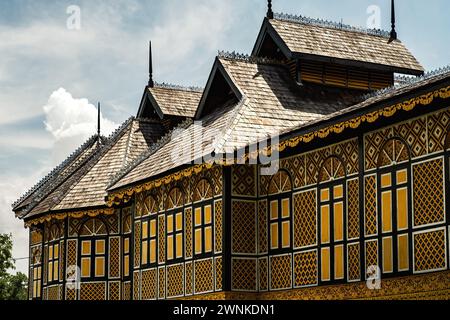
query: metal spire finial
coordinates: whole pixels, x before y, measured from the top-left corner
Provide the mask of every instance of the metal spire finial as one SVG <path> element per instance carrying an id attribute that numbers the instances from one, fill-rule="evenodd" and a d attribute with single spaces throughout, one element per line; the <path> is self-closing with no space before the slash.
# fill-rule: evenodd
<path id="1" fill-rule="evenodd" d="M 272 10 L 272 0 L 268 0 L 268 5 L 267 18 L 270 19 L 274 19 L 274 14 Z"/>
<path id="2" fill-rule="evenodd" d="M 397 33 L 395 27 L 396 29 L 396 25 L 395 6 L 395 1 L 393 0 L 391 0 L 391 31 L 390 36 L 389 43 L 395 40 L 397 40 Z"/>
<path id="3" fill-rule="evenodd" d="M 154 87 L 153 74 L 152 56 L 152 44 L 150 40 L 149 45 L 149 79 L 148 86 L 150 87 Z"/>
<path id="4" fill-rule="evenodd" d="M 99 140 L 100 140 L 101 128 L 101 105 L 99 101 L 98 104 L 98 117 L 97 121 L 98 119 L 97 126 L 97 135 Z"/>

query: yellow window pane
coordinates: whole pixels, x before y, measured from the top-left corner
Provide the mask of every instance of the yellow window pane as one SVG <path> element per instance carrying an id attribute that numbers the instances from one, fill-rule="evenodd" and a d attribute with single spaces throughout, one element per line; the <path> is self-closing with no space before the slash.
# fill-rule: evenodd
<path id="1" fill-rule="evenodd" d="M 124 257 L 124 276 L 129 276 L 129 257 L 128 255 Z"/>
<path id="2" fill-rule="evenodd" d="M 147 241 L 143 241 L 142 243 L 141 254 L 142 259 L 141 263 L 144 265 L 148 263 L 148 243 Z"/>
<path id="3" fill-rule="evenodd" d="M 96 253 L 97 255 L 104 254 L 105 254 L 105 240 L 96 240 Z"/>
<path id="4" fill-rule="evenodd" d="M 330 206 L 326 205 L 321 207 L 321 242 L 324 243 L 329 243 L 330 239 L 330 229 L 329 231 L 330 223 L 330 212 L 329 207 Z"/>
<path id="5" fill-rule="evenodd" d="M 196 229 L 195 232 L 195 253 L 197 254 L 201 254 L 202 252 L 202 230 L 200 229 Z"/>
<path id="6" fill-rule="evenodd" d="M 290 247 L 290 222 L 288 221 L 286 221 L 282 223 L 282 246 L 283 248 L 287 248 Z"/>
<path id="7" fill-rule="evenodd" d="M 279 240 L 278 235 L 278 223 L 272 223 L 271 226 L 271 249 L 278 249 Z"/>
<path id="8" fill-rule="evenodd" d="M 38 269 L 38 279 L 41 279 L 42 269 L 40 266 Z"/>
<path id="9" fill-rule="evenodd" d="M 392 242 L 392 237 L 387 237 L 389 238 L 383 238 L 383 246 L 382 250 L 383 258 L 383 271 L 384 273 L 388 273 L 393 272 L 393 258 L 392 249 L 393 251 Z"/>
<path id="10" fill-rule="evenodd" d="M 176 237 L 176 257 L 178 258 L 182 258 L 183 256 L 183 239 L 182 234 L 177 234 Z"/>
<path id="11" fill-rule="evenodd" d="M 176 216 L 176 231 L 181 231 L 183 228 L 183 218 L 182 213 L 178 213 Z"/>
<path id="12" fill-rule="evenodd" d="M 330 199 L 330 193 L 328 188 L 326 189 L 322 189 L 321 192 L 321 201 L 329 201 Z"/>
<path id="13" fill-rule="evenodd" d="M 49 262 L 48 265 L 48 282 L 52 282 L 53 280 L 53 262 Z"/>
<path id="14" fill-rule="evenodd" d="M 404 271 L 409 270 L 409 249 L 408 240 L 408 236 L 407 234 L 405 235 L 399 235 L 398 238 L 398 265 L 399 271 Z"/>
<path id="15" fill-rule="evenodd" d="M 97 257 L 95 260 L 95 276 L 98 277 L 104 277 L 105 275 L 105 258 L 103 257 Z"/>
<path id="16" fill-rule="evenodd" d="M 156 240 L 151 240 L 150 243 L 150 263 L 156 263 Z"/>
<path id="17" fill-rule="evenodd" d="M 36 281 L 34 282 L 33 291 L 33 298 L 36 298 L 37 296 L 37 286 L 38 282 Z"/>
<path id="18" fill-rule="evenodd" d="M 398 189 L 397 192 L 397 220 L 398 228 L 399 230 L 403 230 L 408 228 L 408 197 L 407 188 L 402 188 L 404 189 Z"/>
<path id="19" fill-rule="evenodd" d="M 390 187 L 392 184 L 392 177 L 390 173 L 386 174 L 383 174 L 381 177 L 381 187 L 383 188 Z"/>
<path id="20" fill-rule="evenodd" d="M 343 198 L 343 185 L 339 185 L 334 187 L 334 199 L 339 199 Z"/>
<path id="21" fill-rule="evenodd" d="M 53 247 L 51 244 L 48 248 L 48 254 L 49 260 L 52 260 L 53 258 Z"/>
<path id="22" fill-rule="evenodd" d="M 87 278 L 90 277 L 91 265 L 91 263 L 90 258 L 82 258 L 81 261 L 81 277 Z"/>
<path id="23" fill-rule="evenodd" d="M 391 191 L 387 191 L 382 193 L 382 231 L 384 232 L 388 232 L 392 231 L 392 196 Z"/>
<path id="24" fill-rule="evenodd" d="M 198 226 L 202 224 L 202 219 L 201 214 L 202 216 L 202 212 L 201 208 L 196 208 L 195 211 L 195 226 Z"/>
<path id="25" fill-rule="evenodd" d="M 82 244 L 82 255 L 90 255 L 91 253 L 91 242 L 89 241 L 83 241 Z"/>
<path id="26" fill-rule="evenodd" d="M 129 250 L 130 246 L 129 248 L 130 243 L 128 238 L 127 238 L 125 239 L 124 240 L 124 253 L 129 253 Z"/>
<path id="27" fill-rule="evenodd" d="M 272 201 L 270 204 L 270 214 L 271 220 L 273 220 L 278 219 L 279 216 L 278 211 L 278 201 Z"/>
<path id="28" fill-rule="evenodd" d="M 37 298 L 41 297 L 41 284 L 39 280 L 37 283 L 37 296 L 35 297 L 39 297 Z"/>
<path id="29" fill-rule="evenodd" d="M 282 202 L 282 218 L 286 218 L 290 217 L 290 199 L 283 199 Z"/>
<path id="30" fill-rule="evenodd" d="M 39 269 L 35 268 L 33 270 L 33 279 L 38 279 L 38 270 Z"/>
<path id="31" fill-rule="evenodd" d="M 156 220 L 151 220 L 150 223 L 150 237 L 156 237 L 157 233 L 156 222 Z"/>
<path id="32" fill-rule="evenodd" d="M 142 239 L 147 239 L 148 237 L 148 222 L 146 221 L 145 220 L 142 224 Z"/>
<path id="33" fill-rule="evenodd" d="M 169 233 L 173 232 L 173 215 L 169 215 L 168 217 L 167 215 L 167 232 Z"/>
<path id="34" fill-rule="evenodd" d="M 212 250 L 212 227 L 209 227 L 205 228 L 205 252 L 211 252 Z"/>
<path id="35" fill-rule="evenodd" d="M 53 255 L 54 259 L 58 259 L 59 257 L 59 244 L 55 244 L 54 246 Z"/>
<path id="36" fill-rule="evenodd" d="M 205 218 L 205 222 L 203 223 L 207 224 L 211 224 L 212 222 L 212 209 L 210 205 L 206 206 L 205 205 L 204 212 Z"/>
<path id="37" fill-rule="evenodd" d="M 407 171 L 406 169 L 397 172 L 397 184 L 402 184 L 407 183 L 408 180 Z"/>
<path id="38" fill-rule="evenodd" d="M 344 203 L 340 202 L 334 204 L 334 237 L 335 241 L 339 241 L 343 240 L 344 236 L 344 226 L 343 228 L 344 220 L 343 222 L 344 216 L 344 211 L 343 204 Z"/>
<path id="39" fill-rule="evenodd" d="M 173 237 L 171 234 L 167 239 L 167 258 L 168 260 L 172 260 L 174 258 L 174 254 L 173 250 L 174 250 L 173 246 L 174 242 Z"/>
<path id="40" fill-rule="evenodd" d="M 322 281 L 329 281 L 330 279 L 330 248 L 322 248 L 321 253 L 321 277 Z"/>
<path id="41" fill-rule="evenodd" d="M 55 261 L 53 267 L 53 279 L 54 281 L 59 279 L 59 262 L 57 261 Z"/>
<path id="42" fill-rule="evenodd" d="M 340 245 L 335 247 L 334 254 L 334 260 L 335 266 L 334 270 L 335 274 L 335 279 L 343 279 L 344 277 L 344 249 L 343 245 Z"/>

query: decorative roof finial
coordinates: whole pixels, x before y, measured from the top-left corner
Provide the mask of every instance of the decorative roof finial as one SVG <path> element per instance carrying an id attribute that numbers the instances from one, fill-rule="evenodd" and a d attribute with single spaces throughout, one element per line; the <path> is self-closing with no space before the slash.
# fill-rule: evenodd
<path id="1" fill-rule="evenodd" d="M 97 136 L 99 141 L 100 141 L 101 127 L 101 106 L 99 101 L 98 104 L 98 111 L 97 128 Z"/>
<path id="2" fill-rule="evenodd" d="M 272 0 L 268 0 L 268 5 L 267 18 L 270 19 L 274 19 L 274 14 L 272 10 Z"/>
<path id="3" fill-rule="evenodd" d="M 395 1 L 393 0 L 391 0 L 391 30 L 389 42 L 390 43 L 397 39 L 397 33 L 395 29 L 396 25 L 395 8 Z"/>
<path id="4" fill-rule="evenodd" d="M 152 44 L 150 40 L 149 45 L 149 79 L 148 86 L 150 87 L 154 87 L 153 74 L 152 56 Z"/>

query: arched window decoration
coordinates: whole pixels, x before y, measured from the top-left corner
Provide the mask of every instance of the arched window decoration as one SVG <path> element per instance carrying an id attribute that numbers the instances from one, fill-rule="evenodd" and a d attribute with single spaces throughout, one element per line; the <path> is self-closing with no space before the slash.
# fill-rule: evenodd
<path id="1" fill-rule="evenodd" d="M 144 217 L 158 212 L 158 203 L 154 196 L 150 195 L 144 199 L 143 208 L 143 215 Z"/>
<path id="2" fill-rule="evenodd" d="M 213 204 L 212 200 L 213 196 L 213 189 L 212 185 L 208 180 L 203 178 L 195 185 L 193 193 L 193 200 L 195 203 L 202 202 L 196 206 L 194 210 L 194 253 L 196 257 L 198 257 L 211 254 L 213 250 L 213 219 L 214 215 L 213 210 Z"/>
<path id="3" fill-rule="evenodd" d="M 169 263 L 183 258 L 184 251 L 183 248 L 183 239 L 184 221 L 183 217 L 184 195 L 180 188 L 175 187 L 170 191 L 167 200 L 166 211 L 166 259 Z M 156 235 L 156 219 L 154 224 L 150 223 L 150 230 L 154 229 Z M 155 262 L 156 260 L 156 254 L 155 256 Z"/>
<path id="4" fill-rule="evenodd" d="M 48 284 L 55 283 L 59 281 L 59 252 L 60 248 L 59 245 L 59 240 L 61 236 L 60 230 L 59 226 L 55 223 L 49 228 L 48 241 L 49 241 L 48 248 L 48 254 L 47 259 L 48 257 L 47 270 L 47 280 Z"/>
<path id="5" fill-rule="evenodd" d="M 269 236 L 269 247 L 272 253 L 273 253 L 291 250 L 292 244 L 291 236 L 292 232 L 292 181 L 288 172 L 284 170 L 280 170 L 277 174 L 272 177 L 269 186 Z"/>
<path id="6" fill-rule="evenodd" d="M 206 179 L 201 179 L 197 184 L 194 190 L 193 195 L 193 201 L 196 202 L 202 201 L 213 198 L 213 189 L 211 183 Z"/>
<path id="7" fill-rule="evenodd" d="M 33 249 L 32 253 L 31 262 L 31 270 L 32 282 L 31 282 L 33 287 L 32 290 L 32 299 L 39 299 L 41 296 L 41 288 L 42 270 L 42 266 L 41 261 L 42 257 L 42 253 L 40 248 L 35 248 L 37 249 Z"/>
<path id="8" fill-rule="evenodd" d="M 108 248 L 108 231 L 105 223 L 101 220 L 97 218 L 92 218 L 85 222 L 80 229 L 79 253 L 79 264 L 81 267 L 81 276 L 82 280 L 103 279 L 107 278 L 106 271 L 106 259 Z"/>
<path id="9" fill-rule="evenodd" d="M 411 243 L 411 236 L 409 233 L 411 226 L 410 218 L 411 196 L 410 184 L 411 180 L 410 155 L 410 151 L 408 145 L 402 140 L 398 138 L 393 138 L 386 141 L 380 150 L 378 161 L 379 168 L 377 177 L 378 193 L 378 228 L 379 244 L 382 254 L 380 267 L 383 274 L 391 274 L 397 272 L 405 272 L 410 270 L 410 258 L 409 254 Z"/>
<path id="10" fill-rule="evenodd" d="M 318 225 L 319 229 L 320 257 L 321 274 L 320 277 L 322 283 L 326 283 L 332 281 L 341 281 L 345 280 L 345 235 L 346 225 L 345 221 L 346 213 L 346 167 L 344 162 L 339 158 L 335 156 L 331 156 L 324 161 L 319 172 L 319 185 L 318 189 L 319 203 Z"/>

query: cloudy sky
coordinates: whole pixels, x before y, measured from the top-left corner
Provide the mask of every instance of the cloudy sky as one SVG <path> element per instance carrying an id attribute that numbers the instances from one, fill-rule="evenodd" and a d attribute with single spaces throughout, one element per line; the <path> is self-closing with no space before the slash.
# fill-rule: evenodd
<path id="1" fill-rule="evenodd" d="M 10 210 L 10 204 L 95 132 L 96 120 L 95 102 L 102 101 L 102 119 L 103 133 L 107 134 L 129 117 L 135 115 L 147 79 L 148 41 L 153 40 L 154 76 L 157 81 L 186 85 L 204 86 L 215 56 L 219 49 L 247 53 L 251 51 L 266 10 L 265 0 L 107 0 L 57 0 L 3 0 L 0 4 L 0 232 L 13 232 L 15 242 L 14 253 L 15 258 L 27 257 L 27 235 L 22 223 L 16 220 Z M 447 0 L 397 0 L 398 34 L 428 71 L 450 63 L 450 46 L 447 40 L 450 22 L 447 16 Z M 367 9 L 372 5 L 379 6 L 381 28 L 389 29 L 390 8 L 388 0 L 274 0 L 274 11 L 311 16 L 365 27 L 371 15 Z M 74 5 L 80 8 L 80 29 L 67 28 L 73 23 L 70 7 Z M 18 270 L 26 271 L 26 261 L 19 261 Z"/>

